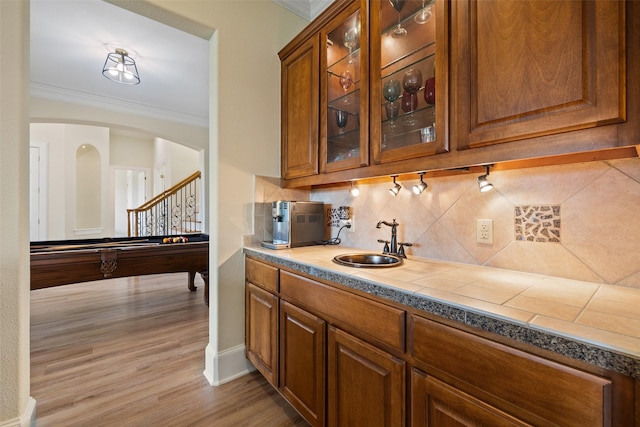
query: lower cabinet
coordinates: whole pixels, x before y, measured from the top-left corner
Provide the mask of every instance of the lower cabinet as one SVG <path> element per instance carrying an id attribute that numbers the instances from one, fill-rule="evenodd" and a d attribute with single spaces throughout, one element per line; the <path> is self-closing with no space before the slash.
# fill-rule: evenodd
<path id="1" fill-rule="evenodd" d="M 612 406 L 613 386 L 612 380 L 563 365 L 450 327 L 419 316 L 411 316 L 410 327 L 413 345 L 411 351 L 415 365 L 419 365 L 426 373 L 414 369 L 412 373 L 412 392 L 413 415 L 420 421 L 415 424 L 424 426 L 473 425 L 480 419 L 494 420 L 489 425 L 519 426 L 523 425 L 602 426 L 616 425 L 612 417 L 614 410 Z M 468 420 L 456 425 L 452 420 Z"/>
<path id="2" fill-rule="evenodd" d="M 278 387 L 278 297 L 275 295 L 247 282 L 245 291 L 245 344 L 247 357 L 256 368 L 274 386 Z"/>
<path id="3" fill-rule="evenodd" d="M 328 346 L 328 425 L 332 427 L 349 426 L 388 427 L 405 425 L 405 362 L 334 327 L 329 327 Z"/>
<path id="4" fill-rule="evenodd" d="M 640 380 L 588 365 L 570 366 L 461 330 L 395 305 L 374 301 L 346 290 L 248 259 L 246 289 L 246 339 L 247 357 L 274 387 L 314 426 L 422 426 L 426 427 L 503 426 L 597 426 L 640 427 Z"/>
<path id="5" fill-rule="evenodd" d="M 326 331 L 326 322 L 319 318 L 285 301 L 280 301 L 280 390 L 284 397 L 314 426 L 325 426 L 325 411 Z"/>

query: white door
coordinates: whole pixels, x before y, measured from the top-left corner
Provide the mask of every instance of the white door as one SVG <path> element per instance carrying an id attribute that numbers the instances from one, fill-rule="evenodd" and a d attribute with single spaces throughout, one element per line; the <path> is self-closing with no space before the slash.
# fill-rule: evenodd
<path id="1" fill-rule="evenodd" d="M 114 237 L 124 237 L 128 236 L 128 226 L 127 209 L 131 209 L 136 208 L 143 204 L 148 198 L 148 185 L 147 181 L 148 169 L 136 169 L 114 168 L 114 216 L 115 220 L 114 229 Z"/>
<path id="2" fill-rule="evenodd" d="M 30 241 L 39 241 L 47 239 L 47 202 L 46 204 L 48 187 L 47 186 L 47 145 L 33 142 L 30 145 Z"/>

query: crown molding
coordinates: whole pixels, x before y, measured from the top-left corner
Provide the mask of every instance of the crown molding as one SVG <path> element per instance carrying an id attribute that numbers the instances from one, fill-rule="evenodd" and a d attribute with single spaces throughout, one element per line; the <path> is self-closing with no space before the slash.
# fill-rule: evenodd
<path id="1" fill-rule="evenodd" d="M 30 87 L 32 97 L 66 103 L 107 109 L 112 111 L 141 116 L 203 128 L 209 128 L 209 117 L 202 116 L 173 111 L 129 101 L 101 96 L 97 96 L 92 94 L 44 84 L 31 82 Z"/>
<path id="2" fill-rule="evenodd" d="M 334 1 L 332 0 L 273 0 L 273 2 L 284 8 L 309 21 L 311 21 L 317 17 L 321 13 Z"/>

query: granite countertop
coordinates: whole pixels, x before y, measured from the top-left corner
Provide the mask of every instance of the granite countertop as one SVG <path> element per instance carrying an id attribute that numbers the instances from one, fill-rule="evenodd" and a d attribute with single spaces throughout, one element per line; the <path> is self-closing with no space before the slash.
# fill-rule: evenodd
<path id="1" fill-rule="evenodd" d="M 336 254 L 367 252 L 360 249 L 336 246 L 317 246 L 275 250 L 253 246 L 243 248 L 246 254 L 311 276 L 327 280 L 436 315 L 604 368 L 640 379 L 640 289 L 586 282 L 528 273 L 413 257 L 409 257 L 401 266 L 389 268 L 355 268 L 336 264 L 332 260 Z"/>

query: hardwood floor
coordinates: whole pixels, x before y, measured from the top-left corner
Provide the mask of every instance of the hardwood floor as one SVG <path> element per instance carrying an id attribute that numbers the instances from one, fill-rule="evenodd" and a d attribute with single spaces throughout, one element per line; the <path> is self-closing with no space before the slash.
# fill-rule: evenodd
<path id="1" fill-rule="evenodd" d="M 199 277 L 197 292 L 189 292 L 186 287 L 187 274 L 173 274 L 136 277 L 62 286 L 31 291 L 31 395 L 37 400 L 37 423 L 39 427 L 54 426 L 269 426 L 308 426 L 305 420 L 256 372 L 217 387 L 211 387 L 204 377 L 204 350 L 208 340 L 208 309 L 202 302 L 203 283 Z"/>

